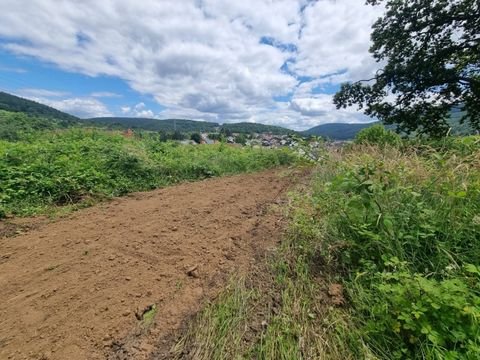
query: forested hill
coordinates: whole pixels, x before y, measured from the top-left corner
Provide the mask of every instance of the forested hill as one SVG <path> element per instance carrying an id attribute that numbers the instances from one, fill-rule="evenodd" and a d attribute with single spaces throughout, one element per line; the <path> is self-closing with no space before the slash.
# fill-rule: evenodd
<path id="1" fill-rule="evenodd" d="M 172 119 L 162 120 L 147 118 L 105 117 L 101 118 L 95 118 L 84 120 L 85 123 L 97 126 L 103 126 L 112 129 L 138 129 L 152 131 L 157 131 L 170 132 L 175 130 L 182 132 L 212 132 L 220 126 L 218 123 L 179 119 Z"/>
<path id="2" fill-rule="evenodd" d="M 336 140 L 349 140 L 353 139 L 358 132 L 363 129 L 371 126 L 379 122 L 372 122 L 374 123 L 360 124 L 334 123 L 325 124 L 317 126 L 303 132 L 302 135 L 313 135 L 331 139 Z"/>
<path id="3" fill-rule="evenodd" d="M 295 131 L 279 126 L 267 125 L 256 123 L 252 123 L 242 122 L 240 123 L 226 123 L 222 125 L 222 128 L 226 129 L 234 133 L 271 133 L 275 135 L 285 135 L 295 133 Z"/>
<path id="4" fill-rule="evenodd" d="M 320 136 L 334 140 L 350 140 L 354 139 L 357 133 L 363 129 L 379 123 L 380 122 L 370 122 L 372 123 L 358 124 L 336 123 L 323 124 L 302 132 L 302 135 L 311 135 Z M 451 135 L 457 135 L 461 136 L 474 134 L 476 132 L 467 124 L 460 124 L 460 119 L 463 115 L 463 113 L 457 110 L 452 110 L 450 120 L 448 121 L 451 127 Z M 386 127 L 394 131 L 395 127 L 391 125 Z"/>
<path id="5" fill-rule="evenodd" d="M 267 125 L 255 123 L 227 123 L 220 125 L 219 123 L 180 119 L 169 119 L 163 120 L 146 118 L 103 117 L 105 118 L 95 118 L 84 120 L 85 123 L 94 126 L 103 126 L 112 129 L 137 129 L 153 131 L 165 131 L 170 132 L 176 130 L 182 132 L 206 132 L 227 131 L 234 133 L 270 133 L 278 135 L 294 133 L 294 131 L 283 127 Z"/>
<path id="6" fill-rule="evenodd" d="M 34 101 L 26 99 L 0 91 L 0 110 L 12 112 L 21 112 L 31 116 L 53 119 L 64 121 L 64 122 L 73 124 L 78 122 L 79 118 L 63 112 L 46 105 L 38 103 Z"/>

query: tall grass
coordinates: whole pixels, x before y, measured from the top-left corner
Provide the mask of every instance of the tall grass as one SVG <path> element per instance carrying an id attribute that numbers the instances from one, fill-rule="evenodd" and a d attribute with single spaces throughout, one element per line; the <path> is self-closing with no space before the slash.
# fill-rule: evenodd
<path id="1" fill-rule="evenodd" d="M 476 138 L 463 138 L 435 144 L 401 148 L 358 145 L 346 151 L 341 158 L 328 164 L 327 175 L 315 183 L 310 205 L 316 212 L 315 218 L 322 218 L 325 225 L 323 233 L 318 239 L 320 258 L 342 275 L 350 303 L 352 329 L 340 331 L 355 358 L 367 358 L 366 352 L 383 359 L 472 359 L 480 357 L 480 191 L 480 140 Z"/>
<path id="2" fill-rule="evenodd" d="M 200 146 L 184 146 L 171 142 L 166 143 L 148 139 L 128 139 L 118 134 L 96 130 L 73 130 L 39 133 L 21 141 L 13 142 L 0 141 L 0 213 L 7 213 L 25 215 L 43 212 L 52 206 L 78 203 L 90 198 L 118 196 L 134 191 L 148 190 L 182 181 L 199 179 L 243 172 L 249 172 L 278 166 L 291 164 L 296 161 L 296 156 L 291 152 L 284 150 L 269 150 L 245 148 L 236 148 L 224 145 Z"/>
<path id="3" fill-rule="evenodd" d="M 399 143 L 392 147 L 385 143 L 379 146 L 360 143 L 332 153 L 313 175 L 310 187 L 290 196 L 288 232 L 268 268 L 273 280 L 271 284 L 254 284 L 253 288 L 238 287 L 258 295 L 254 302 L 264 304 L 261 313 L 265 326 L 252 340 L 243 326 L 229 326 L 230 320 L 223 320 L 232 344 L 244 344 L 233 351 L 216 353 L 215 359 L 243 358 L 247 359 L 480 359 L 480 138 L 471 137 L 444 140 L 436 143 Z M 257 311 L 250 298 L 244 298 L 229 314 L 234 318 L 242 314 L 243 324 L 251 324 Z M 344 305 L 333 303 L 328 284 L 343 285 Z M 201 316 L 217 318 L 222 302 L 232 303 L 228 295 Z M 205 343 L 203 335 L 187 341 L 189 349 L 200 347 Z M 201 334 L 217 334 L 207 321 L 202 321 Z M 278 300 L 272 300 L 271 293 L 278 294 Z"/>

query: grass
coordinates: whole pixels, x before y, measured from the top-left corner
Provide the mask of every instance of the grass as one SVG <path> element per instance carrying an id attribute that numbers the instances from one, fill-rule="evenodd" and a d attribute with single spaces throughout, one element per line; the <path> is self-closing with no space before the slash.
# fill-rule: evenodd
<path id="1" fill-rule="evenodd" d="M 186 358 L 201 360 L 236 359 L 241 359 L 243 347 L 242 340 L 248 329 L 248 320 L 249 314 L 253 313 L 254 300 L 259 297 L 255 291 L 248 289 L 245 282 L 245 278 L 231 278 L 230 283 L 215 302 L 206 306 L 200 315 L 195 319 L 194 324 L 179 342 L 178 342 L 173 350 L 173 358 L 177 359 Z"/>
<path id="2" fill-rule="evenodd" d="M 231 147 L 223 144 L 204 146 L 185 146 L 172 142 L 160 142 L 153 137 L 135 138 L 126 138 L 117 133 L 97 130 L 71 129 L 36 133 L 19 141 L 0 141 L 0 216 L 15 215 L 22 216 L 57 211 L 58 207 L 68 206 L 72 209 L 90 205 L 102 199 L 123 195 L 130 192 L 150 190 L 180 182 L 253 171 L 292 164 L 298 160 L 297 156 L 287 150 L 274 150 Z"/>
<path id="3" fill-rule="evenodd" d="M 153 322 L 158 311 L 157 305 L 153 304 L 150 309 L 145 312 L 144 313 L 142 317 L 142 325 L 146 327 L 149 327 Z"/>
<path id="4" fill-rule="evenodd" d="M 177 347 L 180 358 L 223 359 L 478 359 L 480 355 L 480 137 L 466 137 L 427 143 L 383 143 L 379 146 L 361 143 L 339 151 L 333 151 L 325 162 L 318 167 L 308 189 L 291 195 L 288 210 L 290 224 L 282 244 L 265 269 L 272 281 L 262 282 L 233 280 L 227 291 L 204 311 Z M 331 283 L 343 286 L 345 306 L 335 306 L 329 293 Z M 261 320 L 265 326 L 255 326 Z"/>

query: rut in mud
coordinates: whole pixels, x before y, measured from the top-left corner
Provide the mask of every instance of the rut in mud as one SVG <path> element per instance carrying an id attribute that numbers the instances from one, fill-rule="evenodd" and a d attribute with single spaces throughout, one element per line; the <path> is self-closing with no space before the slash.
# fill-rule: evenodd
<path id="1" fill-rule="evenodd" d="M 275 246 L 281 235 L 281 216 L 269 210 L 271 204 L 279 203 L 281 196 L 293 181 L 291 171 L 283 169 L 189 183 L 145 193 L 135 194 L 75 213 L 64 219 L 41 225 L 25 234 L 0 239 L 0 359 L 146 359 L 182 325 L 187 318 L 199 310 L 204 300 L 214 297 L 221 289 L 231 272 L 245 271 L 255 259 L 255 254 Z"/>

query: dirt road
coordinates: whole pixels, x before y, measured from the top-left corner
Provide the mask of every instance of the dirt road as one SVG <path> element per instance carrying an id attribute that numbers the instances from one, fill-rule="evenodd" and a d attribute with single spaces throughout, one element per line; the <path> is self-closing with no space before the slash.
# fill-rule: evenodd
<path id="1" fill-rule="evenodd" d="M 164 342 L 194 313 L 200 309 L 202 302 L 218 293 L 231 273 L 247 269 L 255 255 L 274 245 L 279 238 L 281 216 L 269 210 L 292 181 L 288 170 L 277 170 L 183 184 L 151 192 L 135 194 L 75 213 L 67 217 L 41 226 L 24 234 L 0 239 L 0 359 L 145 359 Z"/>

